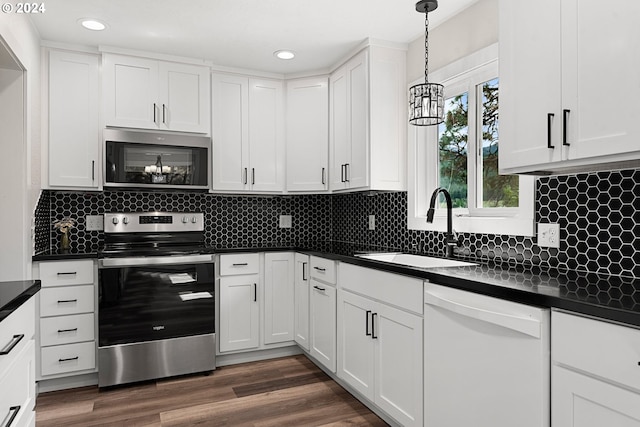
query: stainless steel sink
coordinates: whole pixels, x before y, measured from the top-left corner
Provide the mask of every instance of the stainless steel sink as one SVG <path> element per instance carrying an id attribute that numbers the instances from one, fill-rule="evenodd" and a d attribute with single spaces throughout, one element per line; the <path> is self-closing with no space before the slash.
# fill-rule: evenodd
<path id="1" fill-rule="evenodd" d="M 421 268 L 455 267 L 476 265 L 476 263 L 433 257 L 401 253 L 369 253 L 365 254 L 358 254 L 357 257 L 378 261 Z"/>

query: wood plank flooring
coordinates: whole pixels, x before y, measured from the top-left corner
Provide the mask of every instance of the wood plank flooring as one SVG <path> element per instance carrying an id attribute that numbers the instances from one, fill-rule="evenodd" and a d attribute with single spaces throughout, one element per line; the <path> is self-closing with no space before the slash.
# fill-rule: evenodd
<path id="1" fill-rule="evenodd" d="M 336 383 L 303 355 L 287 357 L 218 368 L 211 376 L 194 375 L 98 390 L 97 386 L 45 393 L 38 396 L 36 404 L 36 427 L 63 426 L 221 426 L 253 426 L 258 427 L 281 426 L 386 426 L 387 424 Z"/>

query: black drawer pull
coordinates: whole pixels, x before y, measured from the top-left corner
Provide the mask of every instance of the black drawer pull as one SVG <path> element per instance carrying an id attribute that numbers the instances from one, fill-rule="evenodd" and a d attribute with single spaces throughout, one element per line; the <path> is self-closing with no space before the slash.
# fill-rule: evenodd
<path id="1" fill-rule="evenodd" d="M 65 362 L 78 360 L 79 358 L 79 356 L 76 356 L 76 357 L 61 359 L 59 359 L 59 363 Z"/>
<path id="2" fill-rule="evenodd" d="M 554 149 L 555 147 L 552 143 L 552 122 L 554 117 L 554 113 L 548 113 L 547 116 L 547 147 L 550 149 Z"/>
<path id="3" fill-rule="evenodd" d="M 302 280 L 305 281 L 308 279 L 305 276 L 305 268 L 307 264 L 308 263 L 304 262 L 302 264 Z"/>
<path id="4" fill-rule="evenodd" d="M 76 328 L 68 329 L 59 329 L 58 332 L 59 333 L 76 332 L 78 330 L 77 326 Z"/>
<path id="5" fill-rule="evenodd" d="M 73 299 L 69 300 L 58 300 L 57 303 L 59 304 L 68 303 L 72 303 L 77 302 L 77 299 Z"/>
<path id="6" fill-rule="evenodd" d="M 314 266 L 314 269 L 318 271 L 325 272 L 326 270 L 325 268 L 321 268 L 316 266 Z"/>
<path id="7" fill-rule="evenodd" d="M 232 266 L 246 266 L 249 264 L 247 263 L 233 263 Z"/>
<path id="8" fill-rule="evenodd" d="M 371 314 L 371 310 L 367 310 L 366 313 L 366 336 L 370 336 L 372 335 L 370 331 L 369 316 Z"/>
<path id="9" fill-rule="evenodd" d="M 372 331 L 372 335 L 371 335 L 373 339 L 378 339 L 378 336 L 376 335 L 375 328 L 375 319 L 376 319 L 378 314 L 377 313 L 373 313 L 371 317 Z"/>
<path id="10" fill-rule="evenodd" d="M 26 335 L 22 334 L 18 334 L 20 335 L 14 335 L 9 343 L 0 351 L 0 355 L 6 355 L 10 353 L 24 337 Z"/>
<path id="11" fill-rule="evenodd" d="M 5 427 L 10 427 L 18 414 L 21 408 L 21 406 L 13 406 L 9 408 L 9 414 L 7 414 L 8 420 L 7 425 L 6 423 Z M 11 414 L 10 416 L 8 415 Z"/>
<path id="12" fill-rule="evenodd" d="M 76 275 L 77 275 L 77 272 L 58 272 L 57 275 L 59 276 Z"/>
<path id="13" fill-rule="evenodd" d="M 320 291 L 324 291 L 323 292 L 327 289 L 319 287 L 314 285 L 314 288 Z"/>

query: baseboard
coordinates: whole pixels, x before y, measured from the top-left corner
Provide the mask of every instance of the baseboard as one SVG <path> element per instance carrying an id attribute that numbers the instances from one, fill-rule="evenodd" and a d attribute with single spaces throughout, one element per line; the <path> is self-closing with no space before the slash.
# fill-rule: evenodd
<path id="1" fill-rule="evenodd" d="M 37 381 L 37 394 L 61 390 L 97 385 L 98 383 L 98 373 L 90 373 L 92 374 L 87 374 L 44 380 Z"/>
<path id="2" fill-rule="evenodd" d="M 216 356 L 216 365 L 217 367 L 264 360 L 301 354 L 302 350 L 296 345 L 291 346 L 247 352 L 229 354 L 220 354 Z"/>

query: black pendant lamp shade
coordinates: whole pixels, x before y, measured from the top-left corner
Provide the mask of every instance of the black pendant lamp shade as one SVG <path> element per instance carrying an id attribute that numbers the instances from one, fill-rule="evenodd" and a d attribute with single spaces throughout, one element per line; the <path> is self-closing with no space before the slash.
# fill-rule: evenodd
<path id="1" fill-rule="evenodd" d="M 443 85 L 435 83 L 429 83 L 428 78 L 428 13 L 436 9 L 438 5 L 437 0 L 420 0 L 416 5 L 416 10 L 421 13 L 425 13 L 425 83 L 415 85 L 410 88 L 409 95 L 409 122 L 414 125 L 421 126 L 436 125 L 442 123 L 444 119 L 444 89 Z"/>

